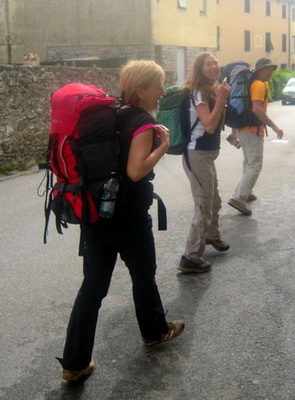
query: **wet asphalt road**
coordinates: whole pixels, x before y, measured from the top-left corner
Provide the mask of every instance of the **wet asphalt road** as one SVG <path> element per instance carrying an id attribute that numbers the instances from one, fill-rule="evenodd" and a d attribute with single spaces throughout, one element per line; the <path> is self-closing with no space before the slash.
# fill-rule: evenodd
<path id="1" fill-rule="evenodd" d="M 223 134 L 221 152 L 217 162 L 221 196 L 223 200 L 220 222 L 224 237 L 231 245 L 230 252 L 220 254 L 208 246 L 204 257 L 213 264 L 212 272 L 201 275 L 185 275 L 177 272 L 176 268 L 182 252 L 191 217 L 192 205 L 188 183 L 181 166 L 181 157 L 166 155 L 156 168 L 155 188 L 165 201 L 168 212 L 168 232 L 158 232 L 154 221 L 158 260 L 157 280 L 169 319 L 185 318 L 186 328 L 183 336 L 171 343 L 148 349 L 143 346 L 135 318 L 129 277 L 123 264 L 118 260 L 110 291 L 102 306 L 93 357 L 98 367 L 90 378 L 78 385 L 73 385 L 60 381 L 60 367 L 54 357 L 61 355 L 70 311 L 82 278 L 81 259 L 77 257 L 78 228 L 72 225 L 62 237 L 56 233 L 52 219 L 47 245 L 42 245 L 43 223 L 43 200 L 37 197 L 36 190 L 44 173 L 34 173 L 0 181 L 0 272 L 0 340 L 1 352 L 0 375 L 0 399 L 7 400 L 179 400 L 280 400 L 295 399 L 294 365 L 295 361 L 295 261 L 294 228 L 295 106 L 282 106 L 277 102 L 270 105 L 270 114 L 285 131 L 286 142 L 277 143 L 271 129 L 265 141 L 265 156 L 264 167 L 255 189 L 259 199 L 252 204 L 253 213 L 251 217 L 243 216 L 227 205 L 241 172 L 242 153 L 226 142 Z"/>

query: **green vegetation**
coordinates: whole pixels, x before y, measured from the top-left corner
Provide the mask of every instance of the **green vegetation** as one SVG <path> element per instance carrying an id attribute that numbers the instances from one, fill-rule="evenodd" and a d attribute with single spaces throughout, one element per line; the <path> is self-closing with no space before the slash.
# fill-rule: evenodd
<path id="1" fill-rule="evenodd" d="M 93 63 L 91 67 L 91 68 L 95 70 L 99 70 L 102 68 L 97 65 L 98 64 Z"/>
<path id="2" fill-rule="evenodd" d="M 277 100 L 281 98 L 281 94 L 284 86 L 291 77 L 295 77 L 295 71 L 289 70 L 276 70 L 273 74 L 269 82 L 271 92 L 271 96 L 273 100 Z"/>
<path id="3" fill-rule="evenodd" d="M 8 175 L 13 171 L 25 171 L 28 169 L 28 165 L 24 162 L 20 162 L 16 163 L 10 163 L 0 166 L 0 175 Z"/>

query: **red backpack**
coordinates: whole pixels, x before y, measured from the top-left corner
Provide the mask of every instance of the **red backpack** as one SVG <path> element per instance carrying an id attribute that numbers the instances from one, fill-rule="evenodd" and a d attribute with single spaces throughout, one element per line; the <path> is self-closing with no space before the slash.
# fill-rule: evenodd
<path id="1" fill-rule="evenodd" d="M 99 220 L 98 208 L 100 203 L 104 185 L 118 169 L 119 142 L 116 127 L 116 120 L 117 110 L 115 106 L 116 100 L 97 87 L 80 83 L 73 83 L 63 86 L 51 95 L 51 125 L 49 138 L 45 211 L 45 217 L 44 244 L 46 240 L 49 220 L 51 209 L 55 214 L 57 231 L 62 234 L 62 227 L 67 228 L 67 224 L 79 224 L 83 219 L 87 219 L 91 223 Z"/>

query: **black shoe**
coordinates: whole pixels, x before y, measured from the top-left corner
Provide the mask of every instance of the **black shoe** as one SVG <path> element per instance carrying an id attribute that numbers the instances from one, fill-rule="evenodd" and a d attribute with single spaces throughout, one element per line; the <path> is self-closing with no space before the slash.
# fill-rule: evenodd
<path id="1" fill-rule="evenodd" d="M 207 239 L 206 240 L 206 245 L 213 245 L 211 246 L 215 248 L 214 249 L 221 252 L 223 251 L 227 251 L 230 247 L 230 245 L 226 242 L 220 239 L 215 240 Z"/>
<path id="2" fill-rule="evenodd" d="M 188 259 L 184 256 L 182 256 L 182 257 L 179 264 L 178 270 L 189 273 L 202 273 L 207 272 L 211 269 L 211 264 L 201 259 L 198 261 L 193 261 Z"/>

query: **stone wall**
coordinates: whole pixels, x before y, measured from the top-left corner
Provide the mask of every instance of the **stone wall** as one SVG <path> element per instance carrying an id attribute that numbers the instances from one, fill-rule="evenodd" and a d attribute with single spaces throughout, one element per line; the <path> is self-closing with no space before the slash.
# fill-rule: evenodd
<path id="1" fill-rule="evenodd" d="M 99 86 L 111 96 L 119 96 L 118 86 L 119 74 L 119 69 L 95 69 L 63 67 L 34 67 L 19 65 L 0 65 L 0 166 L 12 163 L 24 162 L 29 166 L 36 164 L 46 152 L 50 122 L 50 94 L 67 83 L 78 82 Z M 174 83 L 172 76 L 167 75 L 166 84 L 170 85 Z"/>
<path id="2" fill-rule="evenodd" d="M 75 59 L 91 57 L 97 58 L 102 60 L 107 59 L 121 59 L 126 61 L 136 59 L 155 59 L 154 50 L 154 46 L 150 45 L 122 45 L 118 46 L 114 45 L 107 45 L 103 46 L 47 46 L 47 60 L 52 61 L 75 60 Z"/>
<path id="3" fill-rule="evenodd" d="M 176 79 L 177 77 L 177 52 L 178 46 L 164 46 L 155 46 L 155 59 L 165 70 L 167 72 Z M 188 47 L 185 47 L 185 75 L 187 75 L 190 70 L 197 55 L 200 53 L 207 51 L 213 54 L 217 53 L 215 48 Z"/>
<path id="4" fill-rule="evenodd" d="M 62 86 L 68 83 L 77 81 L 102 87 L 105 91 L 111 95 L 118 96 L 118 82 L 119 70 L 111 69 L 100 70 L 80 68 L 58 67 L 44 67 L 12 66 L 0 65 L 0 101 L 1 105 L 0 112 L 0 166 L 13 162 L 15 163 L 22 162 L 32 165 L 38 161 L 41 155 L 45 153 L 48 141 L 48 137 L 50 117 L 50 94 Z"/>
<path id="5" fill-rule="evenodd" d="M 167 72 L 176 76 L 177 72 L 177 46 L 159 45 L 134 45 L 130 46 L 124 45 L 117 46 L 114 45 L 110 46 L 58 46 L 52 46 L 47 48 L 47 58 L 48 62 L 58 62 L 62 65 L 67 60 L 69 66 L 72 59 L 74 64 L 76 60 L 83 59 L 86 61 L 88 57 L 90 62 L 93 55 L 96 56 L 99 61 L 109 60 L 110 62 L 115 59 L 119 66 L 127 61 L 137 59 L 147 59 L 154 60 L 160 64 L 165 70 Z M 190 69 L 192 64 L 196 56 L 200 53 L 206 51 L 215 54 L 217 49 L 213 48 L 192 47 L 185 47 L 186 54 L 186 58 L 185 62 L 186 66 L 186 74 Z M 95 62 L 95 58 L 94 56 L 93 65 Z"/>
<path id="6" fill-rule="evenodd" d="M 190 71 L 194 61 L 197 55 L 203 52 L 208 52 L 212 54 L 216 54 L 216 50 L 215 48 L 211 48 L 193 47 L 187 47 L 186 50 L 186 71 L 187 73 Z"/>

